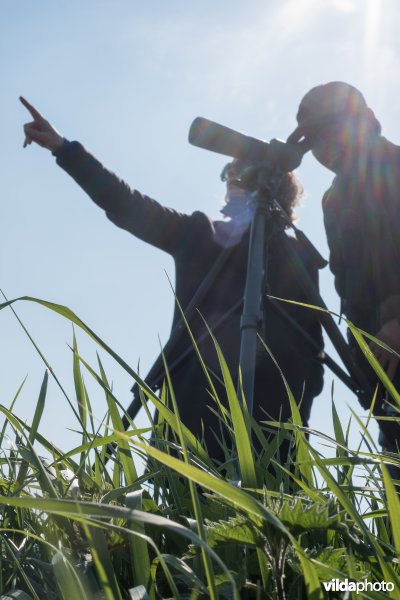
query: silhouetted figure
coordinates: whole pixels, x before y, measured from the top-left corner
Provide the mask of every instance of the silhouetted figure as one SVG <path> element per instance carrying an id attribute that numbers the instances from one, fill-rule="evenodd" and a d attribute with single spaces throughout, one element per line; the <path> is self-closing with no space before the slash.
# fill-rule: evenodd
<path id="1" fill-rule="evenodd" d="M 106 168 L 79 143 L 66 141 L 26 100 L 20 99 L 33 116 L 33 121 L 25 126 L 26 144 L 33 141 L 53 152 L 57 162 L 105 212 L 112 222 L 141 239 L 171 254 L 175 261 L 177 297 L 184 310 L 217 260 L 228 248 L 228 256 L 206 295 L 200 302 L 189 323 L 192 332 L 199 343 L 199 349 L 208 368 L 221 401 L 226 406 L 226 393 L 220 382 L 221 372 L 213 341 L 207 333 L 205 322 L 211 327 L 221 347 L 233 377 L 237 377 L 240 345 L 240 321 L 247 266 L 249 230 L 254 208 L 254 200 L 250 193 L 237 186 L 235 162 L 227 170 L 227 196 L 221 220 L 214 221 L 199 210 L 190 215 L 179 213 L 132 189 Z M 301 409 L 304 425 L 308 424 L 313 399 L 322 391 L 323 368 L 317 357 L 323 346 L 321 328 L 314 312 L 294 305 L 286 305 L 285 310 L 314 339 L 314 345 L 306 341 L 267 299 L 267 294 L 306 303 L 297 272 L 281 252 L 279 240 L 285 234 L 284 227 L 269 236 L 266 251 L 268 258 L 268 277 L 263 300 L 264 327 L 261 333 L 282 370 Z M 205 440 L 210 456 L 217 460 L 223 460 L 219 420 L 208 407 L 217 408 L 197 356 L 193 351 L 172 372 L 172 382 L 182 421 L 197 436 Z M 271 419 L 287 421 L 291 416 L 287 391 L 278 369 L 260 342 L 257 355 L 254 402 L 254 417 L 259 421 Z M 299 193 L 299 185 L 292 174 L 286 174 L 279 188 L 278 199 L 290 217 Z M 288 240 L 314 281 L 318 286 L 318 269 L 303 244 L 293 237 Z M 185 330 L 167 361 L 171 363 L 192 344 Z M 176 307 L 173 319 L 173 327 L 179 321 L 180 313 Z"/>
<path id="2" fill-rule="evenodd" d="M 342 300 L 342 311 L 354 324 L 377 338 L 399 353 L 400 345 L 400 148 L 381 135 L 381 126 L 359 90 L 345 82 L 332 82 L 312 88 L 301 101 L 297 116 L 298 126 L 287 141 L 296 142 L 304 138 L 311 145 L 312 152 L 319 162 L 335 173 L 332 185 L 323 198 L 324 219 L 330 251 L 330 267 L 335 276 L 335 286 Z M 370 347 L 389 378 L 399 385 L 398 356 L 371 342 Z M 351 335 L 350 342 L 372 383 L 376 383 L 376 378 Z M 396 436 L 391 439 L 381 439 L 385 448 L 394 450 L 397 444 Z"/>

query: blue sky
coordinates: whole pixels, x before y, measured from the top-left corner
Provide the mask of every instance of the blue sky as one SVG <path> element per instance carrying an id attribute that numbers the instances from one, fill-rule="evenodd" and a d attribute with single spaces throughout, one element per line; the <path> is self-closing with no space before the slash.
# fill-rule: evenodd
<path id="1" fill-rule="evenodd" d="M 159 352 L 159 336 L 164 343 L 169 335 L 174 300 L 166 274 L 174 278 L 172 259 L 112 225 L 65 173 L 60 170 L 49 153 L 35 146 L 23 150 L 22 124 L 29 118 L 17 98 L 22 94 L 69 139 L 77 139 L 133 187 L 187 214 L 200 209 L 216 217 L 225 190 L 218 177 L 226 159 L 190 146 L 186 138 L 191 121 L 200 114 L 261 139 L 285 138 L 295 126 L 295 116 L 301 96 L 312 86 L 332 80 L 343 80 L 360 87 L 382 124 L 384 134 L 397 144 L 400 140 L 399 98 L 399 9 L 397 0 L 271 0 L 179 2 L 95 1 L 84 2 L 15 2 L 3 8 L 0 29 L 2 134 L 0 141 L 2 164 L 2 217 L 0 223 L 1 287 L 9 299 L 28 294 L 69 306 L 128 362 L 144 375 Z M 15 409 L 20 416 L 30 420 L 45 368 L 9 310 L 0 312 L 1 403 L 8 406 L 24 377 L 29 375 Z M 16 309 L 72 397 L 71 326 L 40 307 L 18 303 Z M 297 223 L 326 257 L 327 251 L 319 201 L 333 176 L 308 155 L 298 171 L 307 193 Z M 72 414 L 55 385 L 51 383 L 41 431 L 65 448 L 77 441 Z M 332 377 L 327 371 L 324 391 L 314 404 L 311 426 L 328 433 Z M 105 358 L 106 369 L 123 404 L 129 405 L 131 380 Z M 344 423 L 348 423 L 348 404 L 361 415 L 357 401 L 336 382 L 334 396 Z M 321 275 L 321 291 L 329 307 L 336 312 L 340 306 L 327 268 Z M 97 349 L 80 333 L 77 338 L 84 358 L 95 365 Z M 86 376 L 98 420 L 102 418 L 105 408 L 101 393 Z"/>

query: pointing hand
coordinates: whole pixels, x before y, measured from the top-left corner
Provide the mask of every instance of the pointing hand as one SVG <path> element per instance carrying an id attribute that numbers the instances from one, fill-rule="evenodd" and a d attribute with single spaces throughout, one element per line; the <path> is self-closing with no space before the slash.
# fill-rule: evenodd
<path id="1" fill-rule="evenodd" d="M 24 125 L 25 140 L 24 144 L 24 148 L 33 142 L 55 153 L 62 148 L 64 139 L 56 129 L 46 120 L 42 116 L 27 100 L 20 96 L 21 103 L 27 108 L 33 119 L 34 120 Z"/>

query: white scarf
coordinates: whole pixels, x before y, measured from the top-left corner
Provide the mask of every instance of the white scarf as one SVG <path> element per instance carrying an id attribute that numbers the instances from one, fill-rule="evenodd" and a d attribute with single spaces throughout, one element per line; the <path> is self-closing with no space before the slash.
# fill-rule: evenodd
<path id="1" fill-rule="evenodd" d="M 243 235 L 247 230 L 253 219 L 256 207 L 256 199 L 254 193 L 240 188 L 231 186 L 227 191 L 226 202 L 220 212 L 228 219 L 221 221 L 216 221 L 215 226 L 214 241 L 218 244 L 225 247 L 233 246 L 240 242 Z"/>

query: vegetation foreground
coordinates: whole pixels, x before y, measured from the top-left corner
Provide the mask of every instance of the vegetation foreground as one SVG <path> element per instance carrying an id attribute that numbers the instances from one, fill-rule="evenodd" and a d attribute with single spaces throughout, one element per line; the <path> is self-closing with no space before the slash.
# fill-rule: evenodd
<path id="1" fill-rule="evenodd" d="M 400 598 L 400 501 L 388 469 L 400 464 L 398 455 L 379 453 L 361 420 L 354 415 L 364 436 L 359 448 L 348 448 L 349 427 L 343 429 L 332 401 L 332 412 L 335 440 L 315 431 L 309 432 L 302 426 L 297 405 L 288 388 L 293 420 L 286 424 L 267 421 L 259 425 L 252 421 L 236 390 L 216 342 L 229 410 L 216 397 L 209 402 L 219 415 L 226 462 L 218 467 L 211 462 L 206 450 L 180 422 L 172 389 L 167 380 L 159 399 L 132 369 L 66 307 L 27 297 L 18 300 L 36 302 L 70 320 L 87 334 L 139 383 L 150 422 L 149 428 L 139 430 L 132 421 L 125 432 L 121 421 L 126 412 L 115 397 L 100 360 L 94 369 L 79 354 L 75 335 L 72 343 L 75 398 L 69 400 L 81 432 L 81 443 L 68 451 L 61 450 L 39 433 L 50 373 L 46 370 L 32 423 L 28 425 L 13 411 L 20 389 L 9 408 L 0 404 L 2 440 L 0 494 L 0 598 L 87 600 L 91 599 L 224 598 L 318 599 L 327 598 Z M 92 377 L 105 395 L 108 407 L 107 420 L 100 426 L 95 419 L 83 375 Z M 281 440 L 290 435 L 296 456 L 277 460 Z M 314 447 L 318 438 L 335 450 L 332 457 L 324 457 Z M 160 418 L 156 426 L 152 421 L 145 401 L 159 410 Z M 263 449 L 259 455 L 254 452 L 250 437 L 256 435 Z M 362 335 L 353 330 L 363 348 L 368 351 Z M 400 406 L 400 399 L 392 389 L 393 403 Z M 12 439 L 10 450 L 3 441 Z M 0 309 L 14 304 L 6 301 Z M 170 442 L 172 431 L 176 442 Z"/>

